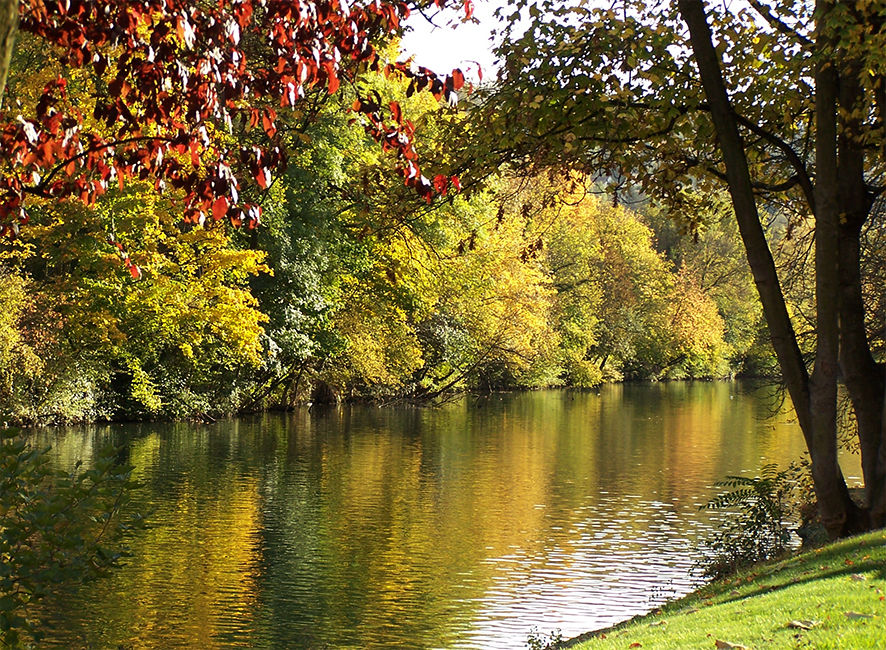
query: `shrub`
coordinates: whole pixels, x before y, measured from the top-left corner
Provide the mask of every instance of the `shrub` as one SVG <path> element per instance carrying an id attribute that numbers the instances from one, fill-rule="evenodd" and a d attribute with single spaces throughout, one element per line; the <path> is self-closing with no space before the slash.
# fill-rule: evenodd
<path id="1" fill-rule="evenodd" d="M 140 524 L 139 517 L 121 517 L 120 512 L 133 485 L 130 477 L 131 467 L 118 464 L 114 447 L 104 448 L 89 470 L 78 464 L 69 473 L 52 469 L 47 448 L 36 449 L 17 431 L 0 429 L 0 645 L 16 647 L 29 639 L 39 642 L 39 631 L 33 619 L 30 604 L 48 594 L 101 574 L 116 563 L 123 554 L 122 536 L 127 529 Z"/>
<path id="2" fill-rule="evenodd" d="M 712 499 L 701 509 L 728 510 L 732 513 L 710 536 L 702 541 L 700 550 L 703 556 L 699 563 L 705 578 L 717 579 L 730 575 L 743 567 L 774 558 L 784 554 L 790 548 L 792 515 L 797 488 L 806 469 L 804 465 L 796 463 L 779 472 L 774 464 L 764 466 L 759 477 L 730 476 L 716 485 L 730 489 Z"/>

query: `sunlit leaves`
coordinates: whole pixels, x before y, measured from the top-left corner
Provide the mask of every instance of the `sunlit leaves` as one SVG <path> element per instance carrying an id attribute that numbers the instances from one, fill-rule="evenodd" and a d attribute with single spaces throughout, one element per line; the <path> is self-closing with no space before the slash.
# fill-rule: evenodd
<path id="1" fill-rule="evenodd" d="M 724 324 L 714 300 L 702 290 L 688 267 L 677 271 L 667 259 L 654 249 L 652 233 L 637 214 L 623 208 L 615 208 L 574 191 L 561 193 L 558 217 L 547 231 L 545 253 L 557 295 L 556 301 L 563 370 L 568 381 L 581 385 L 594 384 L 608 378 L 712 377 L 728 374 L 728 347 L 724 341 Z"/>
<path id="2" fill-rule="evenodd" d="M 274 174 L 284 170 L 287 158 L 281 151 L 275 111 L 267 103 L 293 108 L 315 87 L 335 94 L 343 82 L 353 83 L 357 74 L 379 66 L 375 42 L 396 33 L 409 8 L 398 2 L 367 2 L 350 6 L 331 0 L 301 6 L 279 1 L 225 0 L 212 6 L 187 0 L 157 0 L 117 5 L 76 0 L 63 2 L 22 2 L 20 29 L 50 46 L 50 59 L 59 58 L 58 77 L 46 85 L 35 105 L 8 110 L 0 119 L 0 145 L 6 165 L 0 184 L 0 228 L 7 233 L 27 220 L 27 197 L 34 194 L 55 199 L 77 198 L 89 205 L 113 185 L 122 186 L 130 179 L 153 180 L 157 191 L 174 188 L 182 198 L 185 219 L 197 223 L 208 215 L 254 226 L 260 214 L 242 184 L 255 182 L 260 190 L 267 190 Z M 388 124 L 371 101 L 354 106 L 367 118 L 367 132 L 417 170 L 412 127 L 397 110 Z M 270 142 L 255 150 L 240 151 L 212 136 L 217 130 L 229 132 L 242 122 L 261 127 Z M 91 69 L 92 101 L 86 105 L 68 95 L 67 83 L 78 69 Z M 463 86 L 463 79 L 448 77 L 444 82 L 428 71 L 422 74 L 434 95 L 454 100 L 455 85 Z M 407 183 L 429 200 L 432 188 L 418 171 L 405 174 Z M 20 99 L 10 92 L 7 107 Z"/>
<path id="3" fill-rule="evenodd" d="M 38 382 L 21 371 L 10 375 L 11 391 L 0 398 L 6 417 L 29 421 L 42 419 L 75 420 L 124 413 L 128 416 L 186 416 L 235 408 L 226 401 L 235 389 L 229 375 L 260 363 L 262 324 L 265 319 L 245 283 L 262 269 L 263 252 L 233 249 L 223 224 L 210 220 L 181 232 L 178 215 L 146 185 L 102 197 L 92 209 L 74 203 L 38 204 L 33 209 L 39 219 L 22 233 L 22 241 L 41 253 L 20 260 L 22 270 L 40 279 L 27 285 L 35 309 L 15 322 L 25 352 L 36 345 L 44 357 Z M 111 246 L 107 245 L 106 224 L 113 224 Z M 75 404 L 66 403 L 77 389 L 83 394 Z M 43 382 L 50 388 L 41 395 Z M 129 271 L 120 268 L 121 257 Z"/>

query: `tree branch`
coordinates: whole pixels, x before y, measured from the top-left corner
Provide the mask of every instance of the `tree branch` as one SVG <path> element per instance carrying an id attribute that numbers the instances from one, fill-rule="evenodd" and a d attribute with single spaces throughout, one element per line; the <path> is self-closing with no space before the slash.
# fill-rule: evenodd
<path id="1" fill-rule="evenodd" d="M 783 34 L 796 39 L 804 46 L 810 47 L 814 44 L 810 39 L 793 29 L 776 16 L 773 15 L 770 10 L 759 2 L 759 0 L 748 0 L 750 4 L 759 15 L 772 27 L 777 31 Z"/>

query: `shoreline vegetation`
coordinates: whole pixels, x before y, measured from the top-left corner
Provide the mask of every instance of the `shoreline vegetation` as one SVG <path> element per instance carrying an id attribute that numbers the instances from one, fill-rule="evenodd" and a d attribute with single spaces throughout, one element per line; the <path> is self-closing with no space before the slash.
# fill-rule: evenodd
<path id="1" fill-rule="evenodd" d="M 550 390 L 589 392 L 596 393 L 606 385 L 653 384 L 663 382 L 740 382 L 750 385 L 772 388 L 778 396 L 784 394 L 784 386 L 776 376 L 760 375 L 731 375 L 720 377 L 701 377 L 646 379 L 624 379 L 607 381 L 591 386 L 575 386 L 554 383 L 549 385 L 487 387 L 480 389 L 455 391 L 437 396 L 433 399 L 405 395 L 399 396 L 362 395 L 356 396 L 342 396 L 323 382 L 314 385 L 314 389 L 303 394 L 302 399 L 283 405 L 274 405 L 259 409 L 246 409 L 212 416 L 204 413 L 178 417 L 132 417 L 68 420 L 60 420 L 50 417 L 35 421 L 21 422 L 14 420 L 0 420 L 0 426 L 25 432 L 32 429 L 75 426 L 136 423 L 140 422 L 161 423 L 192 422 L 196 424 L 212 424 L 222 420 L 253 416 L 263 413 L 286 413 L 301 408 L 311 410 L 353 405 L 368 405 L 383 408 L 411 407 L 434 408 L 463 399 L 482 400 L 495 395 Z"/>
<path id="2" fill-rule="evenodd" d="M 387 174 L 361 127 L 349 124 L 331 98 L 303 133 L 307 139 L 277 184 L 260 226 L 248 234 L 209 220 L 202 226 L 183 224 L 173 202 L 137 182 L 99 199 L 94 206 L 47 202 L 33 207 L 30 226 L 0 246 L 0 421 L 21 426 L 115 421 L 212 420 L 237 414 L 343 400 L 431 402 L 457 393 L 561 386 L 587 388 L 622 380 L 704 379 L 777 374 L 760 303 L 742 257 L 740 237 L 726 196 L 713 193 L 691 196 L 692 237 L 672 211 L 638 195 L 628 208 L 593 196 L 604 187 L 587 175 L 521 177 L 500 173 L 481 190 L 467 191 L 418 212 L 415 203 L 359 181 L 367 174 Z M 775 221 L 770 235 L 784 244 L 779 261 L 797 271 L 808 262 L 795 259 L 799 236 Z M 108 222 L 142 274 L 136 280 L 122 267 L 116 250 L 104 244 Z M 432 128 L 435 105 L 412 96 L 410 110 Z M 796 307 L 805 311 L 808 287 L 797 286 Z M 385 93 L 404 93 L 405 89 L 388 80 Z M 425 142 L 432 147 L 444 135 L 432 131 Z"/>
<path id="3" fill-rule="evenodd" d="M 547 645 L 552 649 L 656 648 L 663 650 L 689 648 L 789 648 L 806 647 L 841 650 L 886 647 L 886 561 L 886 531 L 880 530 L 747 568 L 729 577 L 704 585 L 694 592 L 648 613 L 607 628 L 589 632 Z"/>

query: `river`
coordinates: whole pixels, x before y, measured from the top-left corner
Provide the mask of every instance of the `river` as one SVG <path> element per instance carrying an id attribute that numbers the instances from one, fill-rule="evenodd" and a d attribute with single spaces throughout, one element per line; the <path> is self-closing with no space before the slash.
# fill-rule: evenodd
<path id="1" fill-rule="evenodd" d="M 52 444 L 58 463 L 87 462 L 104 441 L 123 443 L 142 487 L 133 499 L 152 525 L 131 539 L 132 555 L 120 570 L 50 604 L 44 644 L 67 647 L 444 648 L 522 648 L 531 632 L 559 631 L 564 638 L 623 620 L 691 590 L 698 583 L 695 544 L 710 528 L 710 512 L 698 510 L 715 492 L 714 483 L 726 475 L 753 472 L 771 461 L 783 466 L 803 455 L 800 430 L 769 391 L 731 382 L 610 385 L 597 392 L 545 391 L 470 398 L 439 408 L 345 406 L 328 410 L 230 420 L 211 425 L 153 424 L 47 430 L 38 434 L 40 442 Z M 850 483 L 858 479 L 857 464 L 849 460 Z"/>

